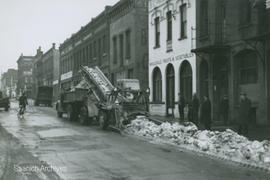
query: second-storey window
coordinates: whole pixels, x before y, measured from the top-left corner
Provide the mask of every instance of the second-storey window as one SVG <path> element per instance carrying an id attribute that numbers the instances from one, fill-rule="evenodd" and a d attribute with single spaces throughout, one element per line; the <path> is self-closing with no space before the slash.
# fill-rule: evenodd
<path id="1" fill-rule="evenodd" d="M 168 11 L 167 14 L 167 41 L 171 41 L 172 39 L 172 11 Z"/>
<path id="2" fill-rule="evenodd" d="M 180 36 L 181 40 L 182 38 L 186 38 L 187 36 L 187 11 L 186 4 L 184 4 L 180 6 Z"/>
<path id="3" fill-rule="evenodd" d="M 120 34 L 119 39 L 120 43 L 119 41 L 120 45 L 119 49 L 120 47 L 120 65 L 123 65 L 124 63 L 124 35 L 122 34 Z"/>
<path id="4" fill-rule="evenodd" d="M 126 33 L 126 59 L 130 59 L 131 55 L 131 39 L 129 38 L 131 38 L 130 34 L 130 30 L 127 30 Z"/>
<path id="5" fill-rule="evenodd" d="M 201 36 L 205 36 L 208 35 L 208 22 L 209 24 L 208 19 L 208 2 L 207 0 L 203 0 L 202 2 L 201 0 L 200 12 L 201 10 L 200 15 L 200 34 Z"/>
<path id="6" fill-rule="evenodd" d="M 116 64 L 117 64 L 117 38 L 115 37 L 113 37 L 113 63 Z"/>
<path id="7" fill-rule="evenodd" d="M 159 47 L 160 45 L 160 19 L 161 18 L 157 17 L 155 19 L 155 47 Z"/>

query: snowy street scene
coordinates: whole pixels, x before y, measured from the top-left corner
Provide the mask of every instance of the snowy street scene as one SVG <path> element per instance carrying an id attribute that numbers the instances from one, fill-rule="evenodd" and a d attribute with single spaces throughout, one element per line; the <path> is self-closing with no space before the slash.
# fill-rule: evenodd
<path id="1" fill-rule="evenodd" d="M 1 24 L 0 43 L 0 140 L 0 180 L 270 180 L 270 0 L 90 0 L 0 0 L 0 20 Z"/>

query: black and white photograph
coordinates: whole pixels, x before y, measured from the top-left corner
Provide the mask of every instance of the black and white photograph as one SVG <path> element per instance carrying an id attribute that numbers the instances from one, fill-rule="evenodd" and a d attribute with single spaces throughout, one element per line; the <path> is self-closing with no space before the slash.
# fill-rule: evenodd
<path id="1" fill-rule="evenodd" d="M 0 180 L 270 180 L 270 0 L 0 0 Z"/>

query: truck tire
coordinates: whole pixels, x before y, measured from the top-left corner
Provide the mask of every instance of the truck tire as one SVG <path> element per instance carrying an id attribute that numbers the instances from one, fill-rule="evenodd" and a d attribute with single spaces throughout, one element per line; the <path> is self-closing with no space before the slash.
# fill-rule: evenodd
<path id="1" fill-rule="evenodd" d="M 87 108 L 88 107 L 82 106 L 80 110 L 79 119 L 80 124 L 84 125 L 88 123 L 90 118 L 88 116 L 88 112 Z"/>
<path id="2" fill-rule="evenodd" d="M 68 105 L 67 110 L 67 118 L 69 121 L 73 121 L 74 119 L 74 111 L 72 105 Z"/>
<path id="3" fill-rule="evenodd" d="M 108 126 L 108 121 L 107 114 L 104 110 L 100 110 L 99 112 L 98 119 L 100 129 L 105 130 Z"/>
<path id="4" fill-rule="evenodd" d="M 58 111 L 57 112 L 57 116 L 60 118 L 62 118 L 63 113 Z"/>
<path id="5" fill-rule="evenodd" d="M 9 111 L 9 107 L 5 107 L 5 110 L 6 112 Z"/>

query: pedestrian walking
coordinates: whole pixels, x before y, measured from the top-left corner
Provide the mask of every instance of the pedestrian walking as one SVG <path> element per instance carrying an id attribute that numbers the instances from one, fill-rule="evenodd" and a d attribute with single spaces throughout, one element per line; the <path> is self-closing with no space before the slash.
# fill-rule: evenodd
<path id="1" fill-rule="evenodd" d="M 208 97 L 206 96 L 204 96 L 203 99 L 203 101 L 201 105 L 201 122 L 204 124 L 205 128 L 205 129 L 210 130 L 211 130 L 211 103 Z"/>
<path id="2" fill-rule="evenodd" d="M 179 93 L 178 92 L 179 97 L 178 102 L 178 107 L 180 119 L 181 122 L 185 121 L 184 120 L 184 110 L 186 103 L 185 102 L 185 98 Z"/>
<path id="3" fill-rule="evenodd" d="M 222 120 L 225 126 L 226 125 L 228 124 L 228 115 L 229 107 L 229 103 L 227 95 L 224 95 L 220 103 L 219 110 L 219 118 L 220 116 Z"/>
<path id="4" fill-rule="evenodd" d="M 251 102 L 248 98 L 246 94 L 246 93 L 241 92 L 243 93 L 240 93 L 240 101 L 239 114 L 239 118 L 238 133 L 246 136 L 248 133 L 248 125 L 250 117 Z"/>
<path id="5" fill-rule="evenodd" d="M 199 100 L 196 93 L 194 93 L 192 100 L 192 121 L 197 127 L 198 125 L 198 119 L 199 105 Z"/>

